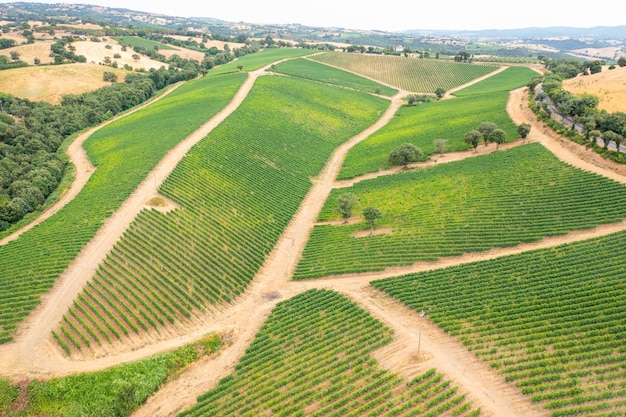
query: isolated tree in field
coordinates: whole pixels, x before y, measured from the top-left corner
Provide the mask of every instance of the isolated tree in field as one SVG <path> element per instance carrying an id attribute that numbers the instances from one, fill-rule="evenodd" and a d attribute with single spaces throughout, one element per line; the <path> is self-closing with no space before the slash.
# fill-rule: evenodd
<path id="1" fill-rule="evenodd" d="M 103 81 L 107 82 L 111 82 L 113 83 L 117 82 L 118 78 L 118 76 L 116 73 L 112 72 L 105 71 L 103 74 Z"/>
<path id="2" fill-rule="evenodd" d="M 532 126 L 528 123 L 523 123 L 517 126 L 517 131 L 521 138 L 522 138 L 524 142 L 530 132 Z"/>
<path id="3" fill-rule="evenodd" d="M 439 153 L 442 156 L 445 152 L 447 147 L 448 141 L 447 139 L 436 139 L 433 143 L 433 144 L 435 148 Z"/>
<path id="4" fill-rule="evenodd" d="M 371 207 L 367 207 L 363 210 L 362 215 L 366 222 L 370 230 L 370 237 L 373 233 L 373 230 L 375 223 L 376 220 L 382 217 L 382 214 L 377 208 L 369 206 Z"/>
<path id="5" fill-rule="evenodd" d="M 403 165 L 406 170 L 409 163 L 417 161 L 423 156 L 423 152 L 421 149 L 410 143 L 404 143 L 395 149 L 389 154 L 388 161 L 392 165 Z"/>
<path id="6" fill-rule="evenodd" d="M 498 128 L 496 124 L 492 122 L 488 121 L 485 121 L 480 124 L 476 129 L 479 133 L 480 132 L 483 138 L 485 145 L 485 147 L 488 143 L 488 139 L 491 133 L 497 129 Z"/>
<path id="7" fill-rule="evenodd" d="M 501 144 L 505 142 L 506 138 L 506 133 L 501 129 L 495 129 L 489 136 L 487 141 L 496 143 L 496 150 L 498 149 Z"/>
<path id="8" fill-rule="evenodd" d="M 623 67 L 626 66 L 626 57 L 622 56 L 617 61 L 619 67 Z"/>
<path id="9" fill-rule="evenodd" d="M 440 87 L 435 90 L 435 93 L 438 99 L 439 99 L 443 98 L 446 93 L 446 90 L 444 88 Z"/>
<path id="10" fill-rule="evenodd" d="M 347 223 L 348 219 L 352 216 L 353 209 L 357 202 L 357 197 L 353 194 L 347 193 L 340 196 L 337 201 L 337 206 L 335 210 L 337 213 L 341 215 L 344 220 L 344 223 Z"/>
<path id="11" fill-rule="evenodd" d="M 478 145 L 483 138 L 483 136 L 480 132 L 476 130 L 472 130 L 472 131 L 466 133 L 464 139 L 465 143 L 469 144 L 473 147 L 476 152 Z"/>

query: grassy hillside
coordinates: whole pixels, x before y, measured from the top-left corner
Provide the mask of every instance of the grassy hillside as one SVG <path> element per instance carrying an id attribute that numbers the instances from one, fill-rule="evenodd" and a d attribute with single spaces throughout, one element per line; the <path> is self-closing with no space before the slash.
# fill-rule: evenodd
<path id="1" fill-rule="evenodd" d="M 384 215 L 377 223 L 379 227 L 392 229 L 392 233 L 360 238 L 354 237 L 355 233 L 366 228 L 365 224 L 321 225 L 314 228 L 294 277 L 305 278 L 344 273 L 377 270 L 396 265 L 407 265 L 418 261 L 435 260 L 442 257 L 514 245 L 568 232 L 623 220 L 625 212 L 619 208 L 626 204 L 626 187 L 616 182 L 566 165 L 539 144 L 530 144 L 508 150 L 446 164 L 360 182 L 347 189 L 335 189 L 326 203 L 320 217 L 321 221 L 340 217 L 334 212 L 339 195 L 349 192 L 357 196 L 360 202 L 355 209 L 355 215 L 364 207 L 376 206 Z"/>
<path id="2" fill-rule="evenodd" d="M 123 82 L 127 71 L 93 64 L 65 64 L 67 65 L 29 67 L 0 71 L 0 91 L 22 98 L 28 99 L 32 101 L 43 101 L 52 104 L 59 104 L 64 94 L 81 94 L 111 84 L 102 80 L 104 72 L 112 72 L 118 74 L 118 82 Z"/>
<path id="3" fill-rule="evenodd" d="M 127 417 L 162 386 L 178 375 L 191 364 L 216 352 L 223 345 L 219 335 L 211 334 L 194 343 L 172 351 L 134 362 L 112 367 L 104 371 L 80 374 L 43 381 L 32 380 L 28 384 L 14 385 L 6 380 L 0 380 L 0 414 L 14 417 L 41 416 L 70 417 L 74 416 L 91 417 Z M 8 412 L 19 408 L 21 411 Z M 19 404 L 15 404 L 20 396 Z"/>

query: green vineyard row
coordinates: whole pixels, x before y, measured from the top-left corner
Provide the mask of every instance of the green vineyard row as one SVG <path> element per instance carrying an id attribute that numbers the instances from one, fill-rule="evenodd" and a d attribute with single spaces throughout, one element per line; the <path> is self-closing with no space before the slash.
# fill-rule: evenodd
<path id="1" fill-rule="evenodd" d="M 197 145 L 189 151 L 162 186 L 160 191 L 182 207 L 165 215 L 153 209 L 142 211 L 98 270 L 93 280 L 76 302 L 56 332 L 68 351 L 117 340 L 128 335 L 161 328 L 165 325 L 187 320 L 213 306 L 230 301 L 243 292 L 262 264 L 297 209 L 311 185 L 310 178 L 318 174 L 334 148 L 375 121 L 388 102 L 371 95 L 287 77 L 266 76 L 259 79 L 241 107 Z"/>
<path id="2" fill-rule="evenodd" d="M 622 416 L 626 405 L 626 280 L 626 265 L 616 251 L 626 246 L 626 233 L 622 232 L 613 235 L 498 259 L 396 278 L 377 281 L 371 283 L 416 310 L 425 310 L 430 318 L 447 332 L 458 337 L 467 347 L 535 402 L 542 404 L 554 416 Z"/>
<path id="3" fill-rule="evenodd" d="M 391 233 L 359 238 L 353 236 L 364 228 L 365 224 L 328 225 L 315 226 L 293 278 L 298 279 L 320 277 L 326 275 L 378 270 L 395 265 L 408 265 L 418 261 L 433 261 L 445 256 L 453 256 L 540 240 L 544 237 L 557 235 L 623 220 L 626 203 L 626 188 L 622 184 L 573 167 L 560 161 L 540 144 L 530 144 L 456 162 L 360 182 L 349 188 L 333 190 L 320 215 L 322 221 L 340 217 L 335 211 L 338 197 L 349 191 L 361 200 L 354 210 L 357 215 L 363 207 L 376 206 L 384 215 L 377 223 L 378 227 L 392 229 Z"/>
<path id="4" fill-rule="evenodd" d="M 340 294 L 326 290 L 310 290 L 277 305 L 239 362 L 234 373 L 222 379 L 217 387 L 199 397 L 197 406 L 182 413 L 179 417 L 222 416 L 255 416 L 263 415 L 286 416 L 425 416 L 433 417 L 442 415 L 477 416 L 480 409 L 474 409 L 462 393 L 441 375 L 431 370 L 409 382 L 381 367 L 370 355 L 373 350 L 390 342 L 391 331 Z"/>

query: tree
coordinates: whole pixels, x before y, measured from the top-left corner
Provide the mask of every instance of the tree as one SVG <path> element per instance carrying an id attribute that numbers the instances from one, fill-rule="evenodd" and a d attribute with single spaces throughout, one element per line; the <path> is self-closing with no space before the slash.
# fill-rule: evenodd
<path id="1" fill-rule="evenodd" d="M 532 126 L 528 123 L 523 123 L 517 126 L 517 131 L 520 136 L 523 140 L 524 141 L 530 132 Z"/>
<path id="2" fill-rule="evenodd" d="M 113 72 L 105 71 L 103 74 L 103 81 L 107 82 L 111 82 L 113 83 L 117 82 L 118 78 L 118 76 L 117 74 Z"/>
<path id="3" fill-rule="evenodd" d="M 433 143 L 433 144 L 438 152 L 442 155 L 445 153 L 447 147 L 448 141 L 447 139 L 436 139 Z"/>
<path id="4" fill-rule="evenodd" d="M 626 57 L 622 56 L 617 61 L 618 66 L 622 67 L 626 66 Z"/>
<path id="5" fill-rule="evenodd" d="M 466 134 L 464 138 L 465 143 L 470 144 L 474 149 L 476 151 L 478 145 L 483 138 L 483 136 L 480 132 L 476 130 L 472 130 L 472 131 L 466 133 Z"/>
<path id="6" fill-rule="evenodd" d="M 370 237 L 373 233 L 373 230 L 375 223 L 376 220 L 382 217 L 382 214 L 377 208 L 369 206 L 370 207 L 367 207 L 363 210 L 362 215 L 366 222 L 370 230 Z"/>
<path id="7" fill-rule="evenodd" d="M 388 158 L 388 162 L 393 165 L 403 165 L 406 170 L 408 163 L 417 161 L 423 156 L 423 152 L 421 149 L 410 143 L 404 143 L 395 149 L 390 153 Z"/>
<path id="8" fill-rule="evenodd" d="M 487 141 L 496 143 L 496 150 L 498 149 L 500 144 L 504 143 L 506 138 L 506 133 L 501 129 L 495 129 L 489 136 Z"/>
<path id="9" fill-rule="evenodd" d="M 492 122 L 488 121 L 485 121 L 480 124 L 476 129 L 481 134 L 485 144 L 485 147 L 488 143 L 488 139 L 491 133 L 497 129 L 498 128 L 496 124 Z"/>
<path id="10" fill-rule="evenodd" d="M 442 99 L 446 93 L 446 90 L 444 89 L 445 88 L 439 87 L 435 90 L 435 93 L 438 99 Z"/>
<path id="11" fill-rule="evenodd" d="M 335 211 L 341 215 L 344 220 L 344 223 L 347 223 L 348 219 L 352 216 L 352 212 L 354 207 L 357 202 L 357 197 L 353 194 L 347 193 L 340 196 L 337 201 L 337 206 Z"/>
<path id="12" fill-rule="evenodd" d="M 607 131 L 603 133 L 604 147 L 604 149 L 608 149 L 609 144 L 611 141 L 615 142 L 618 147 L 619 145 L 623 140 L 622 136 L 615 132 L 611 131 Z"/>

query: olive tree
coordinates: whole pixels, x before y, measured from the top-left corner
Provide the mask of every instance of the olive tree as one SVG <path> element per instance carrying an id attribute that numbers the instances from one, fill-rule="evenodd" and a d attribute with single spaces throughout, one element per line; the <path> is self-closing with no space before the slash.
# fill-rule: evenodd
<path id="1" fill-rule="evenodd" d="M 524 141 L 527 137 L 531 130 L 532 126 L 528 123 L 523 123 L 517 126 L 517 131 L 520 136 L 523 140 Z"/>
<path id="2" fill-rule="evenodd" d="M 341 215 L 344 220 L 344 223 L 347 223 L 348 219 L 352 216 L 353 209 L 357 202 L 357 199 L 355 195 L 350 193 L 346 193 L 342 195 L 337 199 L 337 206 L 335 210 L 337 213 Z"/>
<path id="3" fill-rule="evenodd" d="M 410 143 L 404 143 L 395 149 L 389 154 L 388 161 L 392 165 L 403 165 L 405 169 L 410 162 L 414 162 L 417 161 L 424 155 L 422 150 L 414 145 Z"/>
<path id="4" fill-rule="evenodd" d="M 469 144 L 474 148 L 475 152 L 478 146 L 478 145 L 483 138 L 483 135 L 477 130 L 473 130 L 471 131 L 466 133 L 464 137 L 464 139 L 465 143 Z"/>
<path id="5" fill-rule="evenodd" d="M 363 217 L 365 220 L 370 230 L 370 237 L 373 233 L 373 230 L 375 223 L 376 220 L 382 217 L 382 214 L 377 208 L 369 206 L 364 209 L 362 213 Z"/>
<path id="6" fill-rule="evenodd" d="M 496 143 L 496 150 L 498 149 L 500 144 L 504 143 L 506 138 L 506 133 L 501 129 L 495 129 L 489 136 L 487 141 Z"/>
<path id="7" fill-rule="evenodd" d="M 496 124 L 492 122 L 488 121 L 485 121 L 480 124 L 476 129 L 477 131 L 481 133 L 483 139 L 486 147 L 488 143 L 490 134 L 498 128 Z"/>

